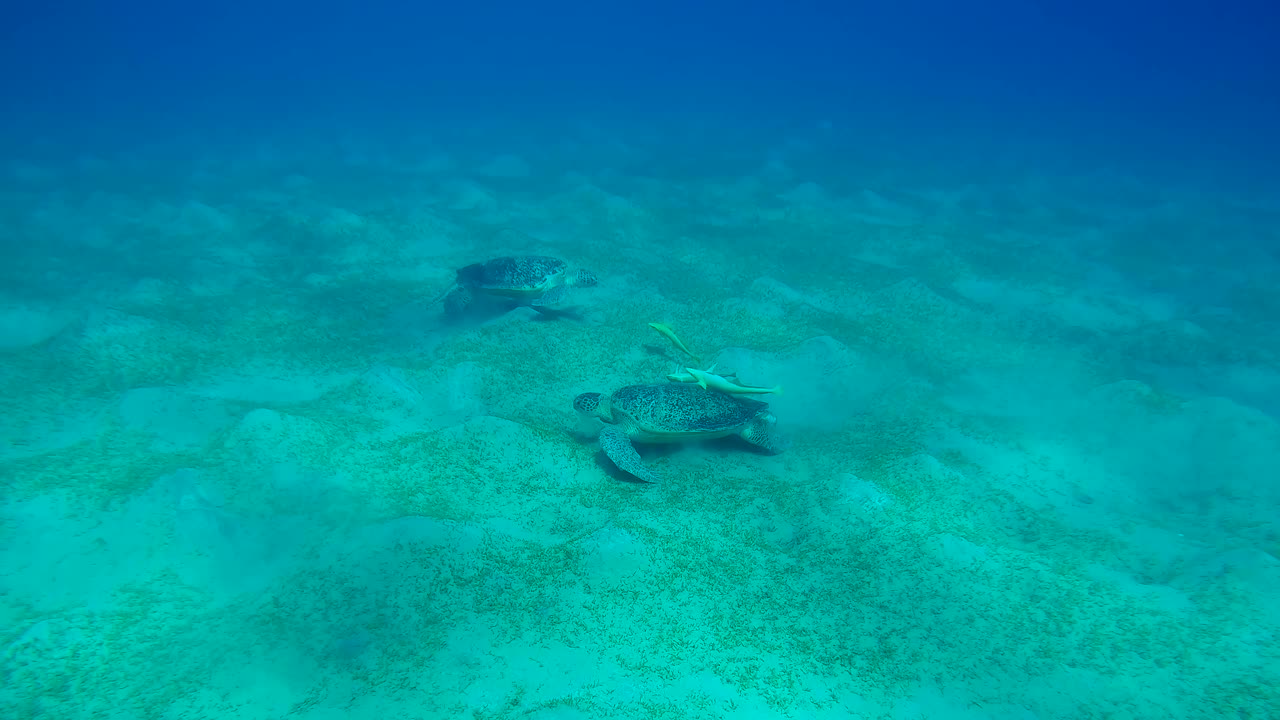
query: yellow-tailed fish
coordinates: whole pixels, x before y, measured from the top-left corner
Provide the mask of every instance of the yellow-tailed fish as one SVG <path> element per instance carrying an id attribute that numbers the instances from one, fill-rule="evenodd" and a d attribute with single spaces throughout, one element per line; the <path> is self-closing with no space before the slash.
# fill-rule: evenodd
<path id="1" fill-rule="evenodd" d="M 672 329 L 665 325 L 651 322 L 647 325 L 671 341 L 673 345 L 698 363 L 701 363 L 701 359 L 692 353 L 678 337 Z"/>
<path id="2" fill-rule="evenodd" d="M 688 383 L 697 383 L 699 380 L 687 371 L 678 371 L 667 375 L 668 380 L 673 382 Z M 714 363 L 704 372 L 709 373 L 714 373 L 716 366 Z M 736 378 L 736 374 L 730 373 L 722 377 L 729 378 Z"/>
<path id="3" fill-rule="evenodd" d="M 712 373 L 694 368 L 686 368 L 685 371 L 694 378 L 701 387 L 713 389 L 729 394 L 745 395 L 750 394 L 782 394 L 781 386 L 776 386 L 772 388 L 765 388 L 744 386 L 730 381 L 723 377 Z"/>

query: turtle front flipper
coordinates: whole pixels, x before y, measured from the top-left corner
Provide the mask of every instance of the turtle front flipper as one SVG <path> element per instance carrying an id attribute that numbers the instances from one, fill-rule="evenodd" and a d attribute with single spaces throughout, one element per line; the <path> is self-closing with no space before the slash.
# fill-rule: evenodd
<path id="1" fill-rule="evenodd" d="M 436 295 L 433 299 L 429 301 L 428 305 L 434 305 L 442 300 L 451 293 L 458 288 L 458 284 L 454 283 L 449 286 Z"/>
<path id="2" fill-rule="evenodd" d="M 542 307 L 554 305 L 563 301 L 568 294 L 568 285 L 559 285 L 544 292 L 538 297 L 531 301 L 530 305 L 536 307 Z"/>
<path id="3" fill-rule="evenodd" d="M 777 454 L 787 450 L 791 444 L 790 440 L 778 432 L 776 428 L 776 421 L 772 415 L 758 415 L 744 426 L 738 434 L 746 441 L 770 453 Z"/>
<path id="4" fill-rule="evenodd" d="M 472 303 L 474 295 L 470 287 L 463 285 L 457 285 L 444 297 L 444 311 L 446 316 L 451 317 L 457 317 L 465 313 Z"/>
<path id="5" fill-rule="evenodd" d="M 611 461 L 621 470 L 645 482 L 655 483 L 660 481 L 660 477 L 645 466 L 626 433 L 616 425 L 607 425 L 600 430 L 599 439 L 602 448 Z"/>

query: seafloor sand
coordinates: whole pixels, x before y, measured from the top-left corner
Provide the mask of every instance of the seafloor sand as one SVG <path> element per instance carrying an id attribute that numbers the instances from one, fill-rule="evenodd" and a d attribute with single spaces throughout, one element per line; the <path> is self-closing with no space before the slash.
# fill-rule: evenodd
<path id="1" fill-rule="evenodd" d="M 653 138 L 576 131 L 554 143 L 444 145 L 313 138 L 204 149 L 184 144 L 96 156 L 39 148 L 6 167 L 0 229 L 18 245 L 0 277 L 0 452 L 4 452 L 0 597 L 0 715 L 6 718 L 1001 718 L 1268 718 L 1280 713 L 1280 480 L 1277 260 L 1245 253 L 1251 236 L 1276 248 L 1279 209 L 1260 200 L 1143 183 L 1119 171 L 1051 175 L 1017 165 L 925 174 L 927 151 L 870 153 L 846 172 L 819 172 L 825 130 L 689 157 Z M 629 484 L 590 441 L 573 436 L 575 394 L 663 378 L 679 357 L 646 323 L 667 322 L 698 352 L 756 384 L 783 384 L 773 406 L 794 447 L 771 457 L 735 441 L 641 450 L 664 484 Z M 551 252 L 600 275 L 600 287 L 574 291 L 575 314 L 550 320 L 528 309 L 447 327 L 426 301 L 450 283 L 453 268 L 494 254 Z"/>

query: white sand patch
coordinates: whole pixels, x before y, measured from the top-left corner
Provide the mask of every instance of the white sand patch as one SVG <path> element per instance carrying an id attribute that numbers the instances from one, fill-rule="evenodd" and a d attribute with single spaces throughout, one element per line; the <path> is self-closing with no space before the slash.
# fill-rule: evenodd
<path id="1" fill-rule="evenodd" d="M 13 302 L 0 303 L 0 351 L 10 351 L 28 348 L 41 344 L 58 334 L 75 320 L 76 314 L 69 309 L 44 305 Z"/>
<path id="2" fill-rule="evenodd" d="M 287 367 L 282 365 L 263 364 L 242 366 L 190 386 L 189 392 L 196 396 L 241 402 L 285 405 L 313 401 L 332 389 L 350 381 L 355 377 L 354 373 L 314 372 L 304 368 Z"/>
<path id="3" fill-rule="evenodd" d="M 868 409 L 868 400 L 882 391 L 893 376 L 892 371 L 851 350 L 830 336 L 821 336 L 806 341 L 791 351 L 783 353 L 766 353 L 743 348 L 727 348 L 714 357 L 718 372 L 735 371 L 743 384 L 758 387 L 782 386 L 782 394 L 761 396 L 785 424 L 799 429 L 812 428 L 828 431 L 839 429 Z"/>

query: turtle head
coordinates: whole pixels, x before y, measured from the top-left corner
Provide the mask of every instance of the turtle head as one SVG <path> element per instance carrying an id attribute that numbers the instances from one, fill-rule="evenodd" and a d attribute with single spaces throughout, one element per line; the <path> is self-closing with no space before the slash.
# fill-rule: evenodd
<path id="1" fill-rule="evenodd" d="M 595 274 L 585 269 L 578 269 L 572 279 L 571 285 L 578 287 L 592 287 L 598 285 L 598 280 Z"/>
<path id="2" fill-rule="evenodd" d="M 475 263 L 456 270 L 456 282 L 460 285 L 478 285 L 482 283 L 484 279 L 485 269 L 483 263 Z"/>
<path id="3" fill-rule="evenodd" d="M 576 411 L 585 416 L 598 416 L 602 397 L 600 393 L 590 392 L 580 394 L 574 399 L 573 406 Z"/>
<path id="4" fill-rule="evenodd" d="M 589 392 L 578 395 L 574 400 L 573 405 L 579 416 L 575 431 L 581 435 L 594 437 L 599 433 L 604 422 L 612 422 L 608 399 L 604 398 L 600 393 Z"/>

